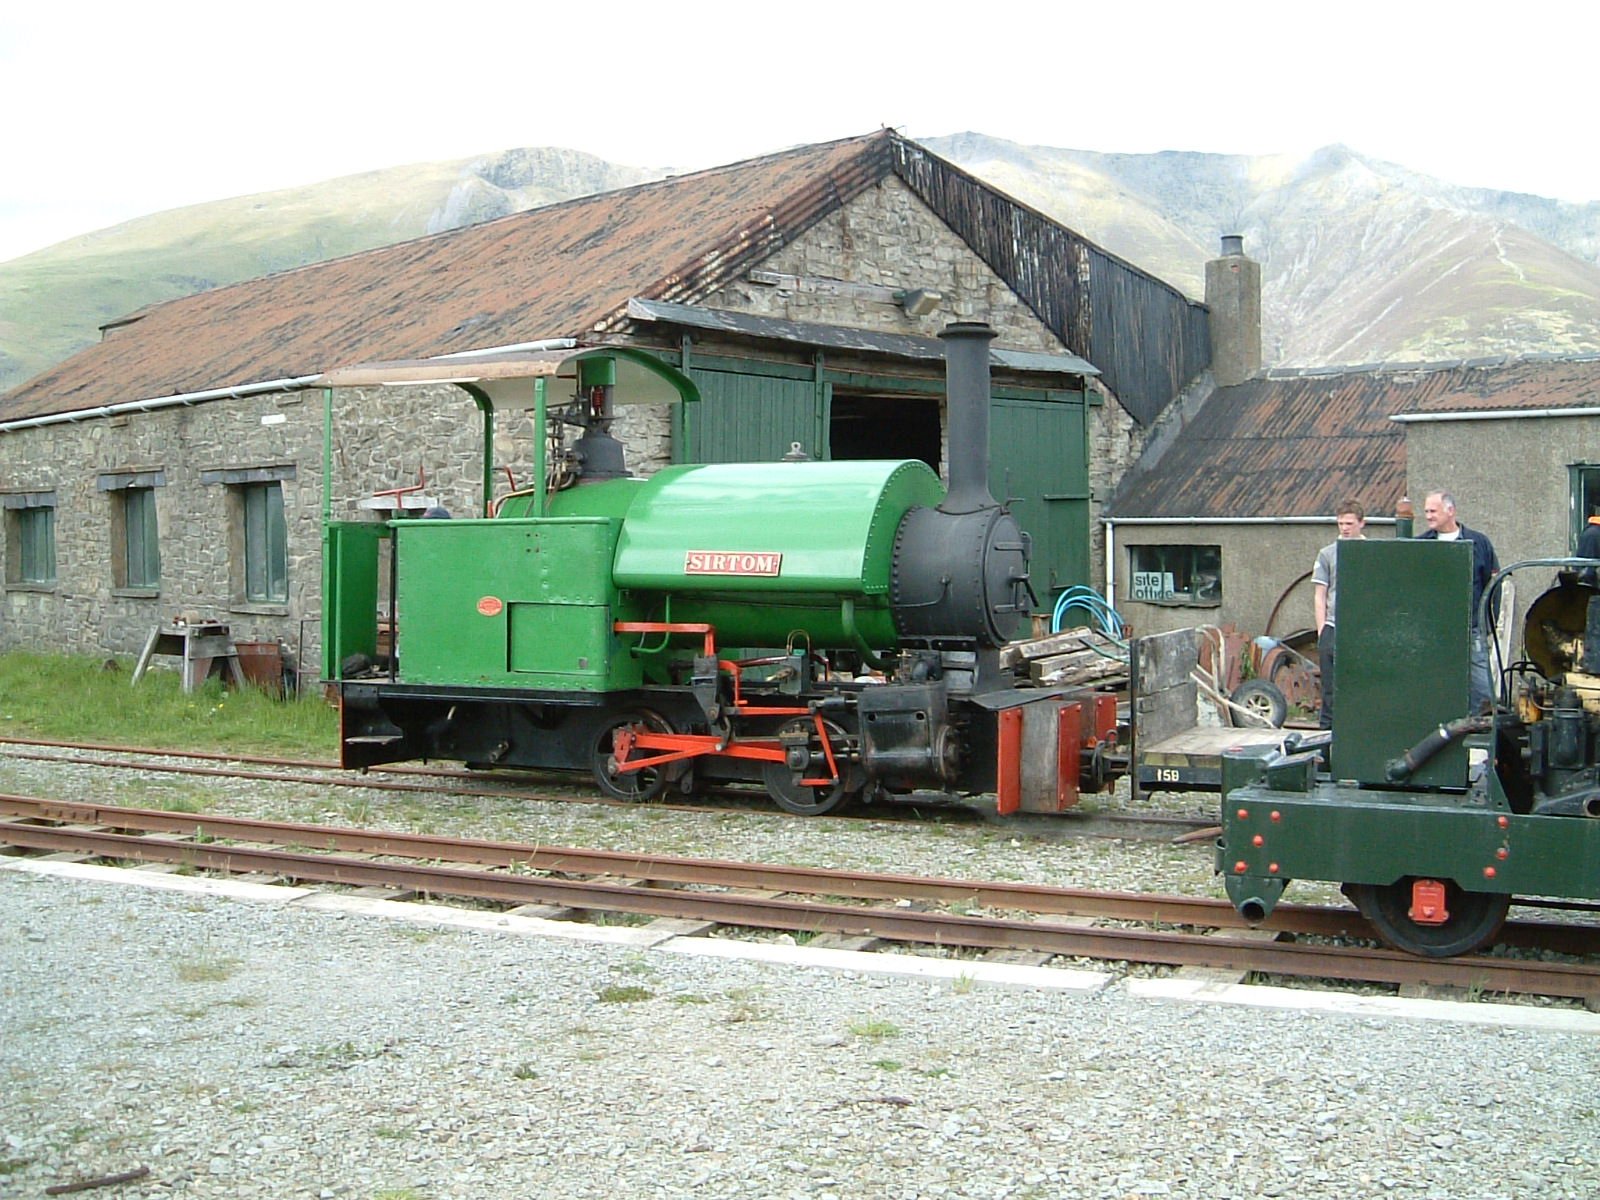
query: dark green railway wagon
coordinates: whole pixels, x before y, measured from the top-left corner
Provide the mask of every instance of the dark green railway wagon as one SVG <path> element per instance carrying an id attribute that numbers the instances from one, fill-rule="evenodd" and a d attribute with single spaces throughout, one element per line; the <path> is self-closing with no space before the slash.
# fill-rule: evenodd
<path id="1" fill-rule="evenodd" d="M 1338 698 L 1329 769 L 1316 750 L 1257 748 L 1229 753 L 1224 760 L 1222 828 L 1215 859 L 1235 906 L 1253 921 L 1267 918 L 1291 879 L 1337 881 L 1386 942 L 1429 957 L 1466 953 L 1494 940 L 1515 896 L 1600 900 L 1600 592 L 1566 571 L 1576 560 L 1547 559 L 1514 564 L 1494 578 L 1491 592 L 1516 571 L 1533 578 L 1558 568 L 1557 581 L 1528 608 L 1519 655 L 1510 647 L 1490 647 L 1498 682 L 1490 713 L 1467 712 L 1471 551 L 1466 543 L 1402 540 L 1340 543 Z"/>

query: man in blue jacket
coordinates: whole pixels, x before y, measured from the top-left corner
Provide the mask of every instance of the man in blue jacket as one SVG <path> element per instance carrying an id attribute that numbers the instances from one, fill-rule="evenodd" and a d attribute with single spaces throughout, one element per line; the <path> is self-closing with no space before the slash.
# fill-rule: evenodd
<path id="1" fill-rule="evenodd" d="M 1429 528 L 1420 538 L 1446 541 L 1459 539 L 1468 542 L 1472 548 L 1471 641 L 1469 683 L 1469 712 L 1474 715 L 1482 712 L 1490 701 L 1492 690 L 1485 630 L 1478 627 L 1480 602 L 1490 579 L 1499 569 L 1496 553 L 1490 540 L 1484 533 L 1462 526 L 1457 519 L 1455 502 L 1448 492 L 1436 491 L 1428 494 L 1424 502 L 1424 518 Z M 1498 593 L 1487 619 L 1491 625 L 1498 620 Z"/>

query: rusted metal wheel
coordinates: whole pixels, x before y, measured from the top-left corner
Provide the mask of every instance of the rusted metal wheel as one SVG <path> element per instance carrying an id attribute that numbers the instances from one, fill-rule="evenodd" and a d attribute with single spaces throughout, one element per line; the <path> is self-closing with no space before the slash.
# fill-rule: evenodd
<path id="1" fill-rule="evenodd" d="M 1420 924 L 1411 914 L 1415 877 L 1407 877 L 1388 885 L 1346 884 L 1343 890 L 1372 925 L 1386 944 L 1403 951 L 1427 957 L 1449 957 L 1469 953 L 1491 943 L 1503 925 L 1512 899 L 1508 895 L 1466 891 L 1451 881 L 1443 881 L 1445 908 L 1449 916 L 1440 924 Z"/>

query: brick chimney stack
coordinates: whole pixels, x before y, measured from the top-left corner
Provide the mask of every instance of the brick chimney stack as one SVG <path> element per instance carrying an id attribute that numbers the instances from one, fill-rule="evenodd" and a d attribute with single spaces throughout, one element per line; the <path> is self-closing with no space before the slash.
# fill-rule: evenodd
<path id="1" fill-rule="evenodd" d="M 1260 370 L 1262 363 L 1261 307 L 1261 265 L 1244 254 L 1242 235 L 1222 235 L 1221 257 L 1207 262 L 1205 270 L 1205 301 L 1210 311 L 1210 332 L 1212 369 L 1217 386 L 1231 386 L 1242 382 Z"/>

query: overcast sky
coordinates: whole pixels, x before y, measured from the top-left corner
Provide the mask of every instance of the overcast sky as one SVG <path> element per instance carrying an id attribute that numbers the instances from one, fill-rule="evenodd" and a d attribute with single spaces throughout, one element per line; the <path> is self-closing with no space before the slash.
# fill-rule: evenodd
<path id="1" fill-rule="evenodd" d="M 265 4 L 59 0 L 8 4 L 0 18 L 0 260 L 153 211 L 391 166 L 524 146 L 570 146 L 625 165 L 693 169 L 893 125 L 914 138 L 971 130 L 1028 144 L 1121 152 L 1299 153 L 1334 142 L 1459 183 L 1586 201 L 1600 200 L 1593 78 L 1600 5 L 1539 0 L 1385 0 L 1170 3 L 1160 0 L 945 3 L 695 3 L 639 5 L 466 0 L 424 7 L 362 0 L 278 0 Z"/>

